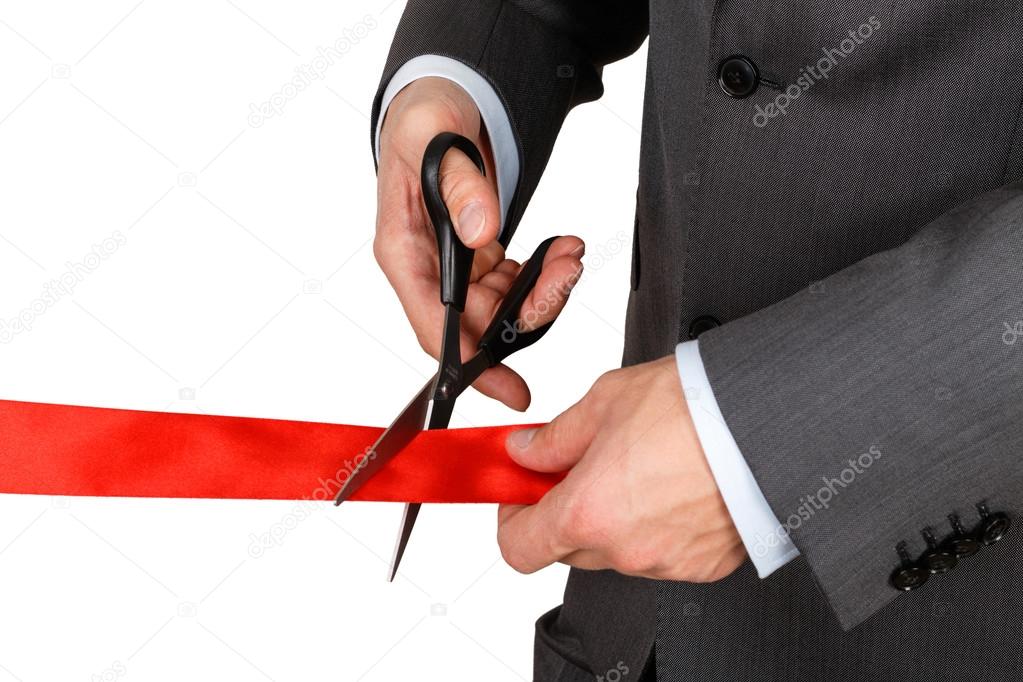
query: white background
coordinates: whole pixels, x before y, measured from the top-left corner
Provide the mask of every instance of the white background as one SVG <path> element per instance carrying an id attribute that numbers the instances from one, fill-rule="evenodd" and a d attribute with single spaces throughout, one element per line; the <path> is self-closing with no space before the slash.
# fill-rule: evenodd
<path id="1" fill-rule="evenodd" d="M 0 4 L 0 319 L 14 318 L 103 240 L 120 231 L 125 243 L 0 349 L 0 397 L 44 402 L 385 425 L 432 372 L 371 253 L 376 191 L 368 137 L 370 104 L 403 3 L 386 0 L 282 3 L 218 0 Z M 391 680 L 404 679 L 509 680 L 530 678 L 534 619 L 561 601 L 564 566 L 521 577 L 499 560 L 493 506 L 426 506 L 395 584 L 384 581 L 401 506 L 352 502 L 337 510 L 324 504 L 257 559 L 249 554 L 250 536 L 269 532 L 297 509 L 293 502 L 60 498 L 4 495 L 0 497 L 0 680 Z M 510 253 L 520 259 L 548 234 L 575 233 L 587 239 L 589 269 L 558 325 L 539 345 L 512 359 L 534 389 L 534 405 L 520 416 L 471 392 L 462 398 L 452 426 L 547 421 L 582 395 L 596 376 L 620 363 L 638 149 L 644 54 L 606 70 L 606 97 L 572 113 Z M 250 126 L 250 105 L 268 100 L 324 47 L 356 32 L 351 49 L 261 126 Z"/>

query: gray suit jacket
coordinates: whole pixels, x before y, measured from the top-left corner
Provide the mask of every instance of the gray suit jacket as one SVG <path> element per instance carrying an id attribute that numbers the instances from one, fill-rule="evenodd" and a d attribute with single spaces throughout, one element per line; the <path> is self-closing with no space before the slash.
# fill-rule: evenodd
<path id="1" fill-rule="evenodd" d="M 700 350 L 721 410 L 768 501 L 803 555 L 764 581 L 748 565 L 718 584 L 700 585 L 630 579 L 611 572 L 572 572 L 563 604 L 537 622 L 537 679 L 619 679 L 623 663 L 635 680 L 653 646 L 659 680 L 1006 680 L 1023 677 L 1023 541 L 1011 534 L 913 592 L 901 593 L 890 584 L 901 542 L 914 564 L 927 549 L 921 530 L 931 526 L 938 542 L 953 534 L 950 513 L 971 534 L 982 524 L 976 503 L 1016 518 L 1023 506 L 1023 184 L 1023 60 L 1023 4 L 1001 0 L 887 2 L 674 0 L 480 1 L 410 0 L 381 81 L 413 56 L 442 53 L 470 65 L 490 81 L 508 109 L 523 162 L 508 227 L 515 228 L 539 179 L 563 119 L 573 106 L 601 96 L 601 66 L 630 53 L 650 37 L 625 364 L 655 359 L 701 331 Z"/>

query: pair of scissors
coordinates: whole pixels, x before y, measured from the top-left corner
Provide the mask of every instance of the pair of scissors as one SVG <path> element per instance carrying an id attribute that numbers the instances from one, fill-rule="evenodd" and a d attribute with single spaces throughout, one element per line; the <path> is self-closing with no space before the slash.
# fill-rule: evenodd
<path id="1" fill-rule="evenodd" d="M 466 303 L 474 252 L 463 244 L 456 234 L 440 190 L 440 165 L 445 154 L 454 147 L 467 155 L 481 172 L 485 173 L 483 158 L 475 145 L 464 136 L 446 132 L 438 135 L 429 143 L 424 155 L 421 178 L 424 201 L 437 236 L 440 271 L 440 298 L 445 307 L 445 315 L 438 371 L 408 404 L 351 473 L 335 498 L 336 506 L 346 500 L 422 431 L 447 428 L 457 399 L 484 371 L 495 366 L 512 354 L 535 343 L 550 329 L 553 321 L 527 331 L 520 319 L 520 309 L 539 279 L 547 250 L 557 237 L 551 237 L 540 244 L 518 274 L 478 342 L 477 351 L 466 363 L 462 362 L 460 348 L 460 319 Z M 407 503 L 405 507 L 400 531 L 387 578 L 393 581 L 421 507 L 421 503 Z"/>

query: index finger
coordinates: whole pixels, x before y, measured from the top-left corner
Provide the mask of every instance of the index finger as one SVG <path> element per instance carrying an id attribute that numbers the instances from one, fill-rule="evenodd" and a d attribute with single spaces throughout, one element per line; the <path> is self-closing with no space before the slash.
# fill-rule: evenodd
<path id="1" fill-rule="evenodd" d="M 535 285 L 523 304 L 519 314 L 524 330 L 536 329 L 553 320 L 561 313 L 573 288 L 579 280 L 583 270 L 582 257 L 585 251 L 584 243 L 576 236 L 562 236 L 553 242 L 544 257 L 543 268 Z"/>

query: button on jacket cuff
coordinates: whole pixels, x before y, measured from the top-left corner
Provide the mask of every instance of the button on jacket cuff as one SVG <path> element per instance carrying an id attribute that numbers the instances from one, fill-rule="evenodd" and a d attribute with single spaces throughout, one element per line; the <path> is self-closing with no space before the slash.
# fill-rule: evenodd
<path id="1" fill-rule="evenodd" d="M 737 530 L 760 577 L 765 578 L 800 554 L 785 532 L 762 492 L 728 427 L 716 401 L 699 352 L 699 341 L 695 340 L 679 344 L 676 349 L 676 359 L 683 390 L 696 431 L 714 477 Z"/>
<path id="2" fill-rule="evenodd" d="M 518 181 L 520 162 L 515 139 L 509 118 L 499 97 L 487 80 L 474 70 L 458 60 L 438 55 L 423 55 L 412 59 L 399 68 L 388 83 L 381 100 L 381 113 L 377 120 L 374 139 L 374 151 L 378 161 L 380 152 L 380 133 L 389 104 L 402 88 L 419 78 L 428 77 L 440 77 L 453 81 L 469 94 L 479 110 L 488 134 L 494 158 L 501 214 L 501 230 L 505 227 L 508 210 Z"/>

